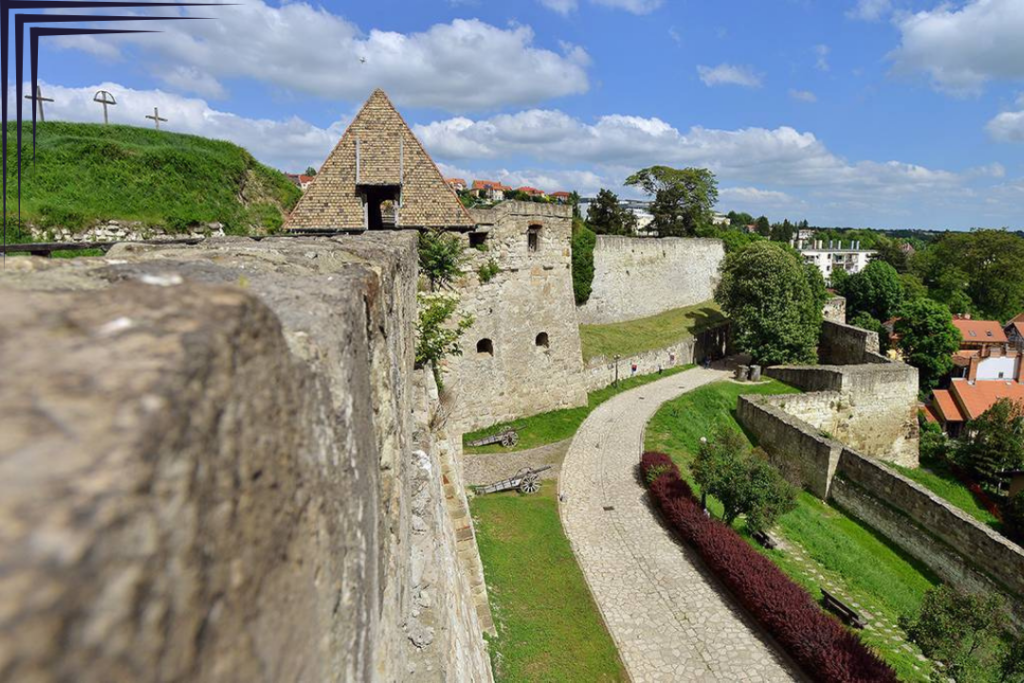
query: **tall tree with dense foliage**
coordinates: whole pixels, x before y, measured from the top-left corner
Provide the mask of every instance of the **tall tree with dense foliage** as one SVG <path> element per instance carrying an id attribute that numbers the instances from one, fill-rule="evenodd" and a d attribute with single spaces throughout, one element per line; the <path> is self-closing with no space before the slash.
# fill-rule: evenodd
<path id="1" fill-rule="evenodd" d="M 754 223 L 754 218 L 749 213 L 730 211 L 727 215 L 730 221 L 730 226 L 734 228 L 745 228 L 746 226 Z"/>
<path id="2" fill-rule="evenodd" d="M 419 233 L 419 269 L 428 279 L 431 291 L 435 291 L 440 288 L 448 288 L 462 273 L 462 268 L 466 261 L 463 244 L 458 235 L 438 230 L 432 230 Z"/>
<path id="3" fill-rule="evenodd" d="M 994 487 L 999 479 L 999 472 L 1024 469 L 1024 404 L 1006 399 L 1000 399 L 982 415 L 968 423 L 956 449 L 955 458 L 959 464 L 973 472 L 982 482 Z"/>
<path id="4" fill-rule="evenodd" d="M 945 305 L 929 299 L 918 299 L 903 306 L 900 319 L 895 323 L 894 331 L 900 337 L 899 346 L 907 363 L 918 368 L 921 388 L 934 388 L 942 378 L 950 373 L 953 367 L 952 355 L 959 349 L 962 339 L 960 332 L 952 323 L 952 315 Z"/>
<path id="5" fill-rule="evenodd" d="M 619 235 L 631 236 L 635 233 L 637 222 L 634 214 L 620 205 L 619 197 L 613 192 L 607 189 L 601 189 L 593 203 L 589 206 L 587 218 L 588 227 L 596 234 Z"/>
<path id="6" fill-rule="evenodd" d="M 796 229 L 787 218 L 781 223 L 773 224 L 770 229 L 770 240 L 778 242 L 789 243 L 795 235 Z"/>
<path id="7" fill-rule="evenodd" d="M 770 238 L 771 234 L 771 227 L 768 217 L 761 215 L 755 222 L 757 234 L 766 238 Z"/>
<path id="8" fill-rule="evenodd" d="M 820 273 L 816 268 L 806 267 L 794 251 L 778 243 L 758 242 L 727 256 L 716 293 L 716 299 L 733 322 L 735 331 L 734 341 L 739 349 L 752 355 L 755 360 L 763 365 L 815 362 L 817 345 L 822 325 L 822 306 L 827 296 Z"/>
<path id="9" fill-rule="evenodd" d="M 651 227 L 660 236 L 693 236 L 712 225 L 713 210 L 718 198 L 717 179 L 710 170 L 702 168 L 692 168 L 676 169 L 664 166 L 654 166 L 640 171 L 627 178 L 625 185 L 638 187 L 653 198 L 651 212 L 654 217 Z"/>
<path id="10" fill-rule="evenodd" d="M 876 260 L 872 262 L 862 271 L 833 284 L 837 291 L 847 299 L 848 314 L 866 313 L 876 320 L 885 321 L 896 315 L 904 299 L 902 280 L 896 270 L 888 263 Z"/>
<path id="11" fill-rule="evenodd" d="M 907 272 L 909 267 L 909 258 L 907 253 L 903 248 L 905 243 L 901 241 L 882 236 L 878 240 L 874 248 L 877 252 L 874 260 L 885 262 L 892 266 L 898 273 L 902 274 Z"/>
<path id="12" fill-rule="evenodd" d="M 966 296 L 970 301 L 971 309 L 976 316 L 1005 321 L 1020 313 L 1024 308 L 1024 239 L 1005 230 L 986 230 L 963 233 L 946 233 L 927 249 L 917 254 L 912 261 L 913 269 L 929 288 L 933 297 L 940 299 L 955 311 L 963 306 Z"/>
<path id="13" fill-rule="evenodd" d="M 919 645 L 925 655 L 942 663 L 945 667 L 945 674 L 955 680 L 963 682 L 993 680 L 989 673 L 1001 664 L 999 642 L 1006 630 L 1008 616 L 1004 600 L 994 594 L 976 594 L 958 590 L 947 583 L 926 592 L 918 617 L 900 620 L 911 640 Z"/>

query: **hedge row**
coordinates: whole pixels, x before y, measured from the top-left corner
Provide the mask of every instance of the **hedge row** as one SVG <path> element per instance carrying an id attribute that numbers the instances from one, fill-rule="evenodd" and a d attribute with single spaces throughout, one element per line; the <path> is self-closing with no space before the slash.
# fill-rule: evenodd
<path id="1" fill-rule="evenodd" d="M 768 559 L 749 546 L 741 536 L 721 522 L 707 517 L 671 458 L 663 453 L 648 452 L 642 456 L 641 470 L 652 496 L 668 522 L 700 554 L 707 565 L 747 610 L 780 644 L 807 674 L 816 680 L 831 683 L 896 682 L 896 673 L 838 621 L 821 610 L 806 591 L 791 580 Z"/>

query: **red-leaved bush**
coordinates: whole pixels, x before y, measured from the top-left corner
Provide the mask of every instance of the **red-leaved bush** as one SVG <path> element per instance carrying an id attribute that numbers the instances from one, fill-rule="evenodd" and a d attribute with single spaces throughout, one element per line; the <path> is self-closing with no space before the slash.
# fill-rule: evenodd
<path id="1" fill-rule="evenodd" d="M 642 456 L 641 472 L 653 498 L 667 521 L 683 539 L 695 548 L 712 571 L 747 610 L 814 680 L 831 683 L 862 683 L 893 682 L 897 680 L 895 672 L 838 621 L 821 610 L 806 591 L 791 580 L 768 559 L 753 549 L 733 530 L 717 520 L 706 517 L 690 488 L 669 456 L 663 453 L 649 452 Z"/>

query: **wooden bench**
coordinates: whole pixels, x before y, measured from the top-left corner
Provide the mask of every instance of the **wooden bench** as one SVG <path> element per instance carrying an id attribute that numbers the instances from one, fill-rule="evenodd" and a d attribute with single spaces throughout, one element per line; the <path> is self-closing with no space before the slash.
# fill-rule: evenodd
<path id="1" fill-rule="evenodd" d="M 823 588 L 821 588 L 821 591 L 825 608 L 837 615 L 843 622 L 849 626 L 859 629 L 865 628 L 865 623 L 858 613 Z"/>

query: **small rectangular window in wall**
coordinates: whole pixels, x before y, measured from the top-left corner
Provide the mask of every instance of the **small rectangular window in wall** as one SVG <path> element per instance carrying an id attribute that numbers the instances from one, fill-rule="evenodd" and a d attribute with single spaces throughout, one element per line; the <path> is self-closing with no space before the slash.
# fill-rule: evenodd
<path id="1" fill-rule="evenodd" d="M 531 226 L 528 231 L 528 250 L 531 252 L 538 252 L 540 248 L 540 238 L 541 228 L 538 226 Z"/>

